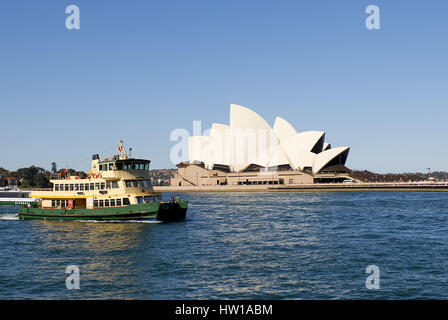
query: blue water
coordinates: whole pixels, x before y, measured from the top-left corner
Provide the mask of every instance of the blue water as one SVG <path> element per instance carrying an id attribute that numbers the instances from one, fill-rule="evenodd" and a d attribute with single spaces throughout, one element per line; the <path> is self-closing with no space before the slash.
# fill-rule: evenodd
<path id="1" fill-rule="evenodd" d="M 428 192 L 356 192 L 288 193 L 232 193 L 186 194 L 182 197 L 190 200 L 187 221 L 174 223 L 96 222 L 18 220 L 15 207 L 0 207 L 0 299 L 348 299 L 448 299 L 448 193 Z M 80 269 L 80 290 L 70 290 L 65 287 L 67 265 L 77 265 Z M 366 266 L 374 264 L 380 269 L 380 289 L 371 291 L 366 288 Z"/>

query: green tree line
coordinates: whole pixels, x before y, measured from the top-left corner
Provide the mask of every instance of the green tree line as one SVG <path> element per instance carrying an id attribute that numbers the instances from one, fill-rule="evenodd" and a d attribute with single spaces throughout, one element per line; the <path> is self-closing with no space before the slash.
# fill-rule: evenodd
<path id="1" fill-rule="evenodd" d="M 52 186 L 50 182 L 51 176 L 53 174 L 57 174 L 57 168 L 56 163 L 53 162 L 51 165 L 51 170 L 47 170 L 43 168 L 34 166 L 35 165 L 25 168 L 21 168 L 16 171 L 9 171 L 5 169 L 0 167 L 0 177 L 16 177 L 19 181 L 19 187 L 28 188 L 26 187 L 43 188 L 47 188 Z M 69 175 L 75 176 L 86 177 L 87 175 L 84 171 L 77 171 L 73 169 L 67 169 Z"/>

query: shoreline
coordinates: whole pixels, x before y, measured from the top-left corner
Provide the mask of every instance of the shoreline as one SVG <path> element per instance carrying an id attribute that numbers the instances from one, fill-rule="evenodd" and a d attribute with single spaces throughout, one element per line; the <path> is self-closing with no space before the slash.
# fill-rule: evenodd
<path id="1" fill-rule="evenodd" d="M 224 192 L 289 192 L 293 191 L 297 192 L 342 191 L 352 192 L 371 191 L 417 191 L 448 192 L 448 183 L 439 183 L 423 182 L 417 183 L 413 182 L 409 183 L 400 183 L 357 183 L 343 184 L 339 183 L 331 184 L 308 184 L 283 186 L 263 185 L 228 186 L 154 186 L 154 191 L 159 192 L 184 193 L 205 192 L 203 193 Z"/>

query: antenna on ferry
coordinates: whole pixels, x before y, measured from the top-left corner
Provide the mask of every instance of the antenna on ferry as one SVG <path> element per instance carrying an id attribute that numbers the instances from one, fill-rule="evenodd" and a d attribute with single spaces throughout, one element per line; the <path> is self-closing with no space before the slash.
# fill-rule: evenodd
<path id="1" fill-rule="evenodd" d="M 132 158 L 131 154 L 132 150 L 132 148 L 129 148 L 129 157 Z"/>
<path id="2" fill-rule="evenodd" d="M 120 151 L 119 158 L 123 160 L 129 159 L 128 158 L 128 154 L 127 156 L 126 150 L 124 146 L 124 144 L 122 140 L 120 140 L 120 143 L 118 147 L 119 153 Z"/>

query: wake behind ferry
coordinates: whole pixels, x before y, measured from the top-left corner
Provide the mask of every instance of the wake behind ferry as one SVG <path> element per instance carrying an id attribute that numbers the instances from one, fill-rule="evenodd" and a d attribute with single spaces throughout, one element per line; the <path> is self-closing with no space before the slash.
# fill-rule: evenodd
<path id="1" fill-rule="evenodd" d="M 127 154 L 122 141 L 118 147 L 120 154 L 101 161 L 98 154 L 93 155 L 91 169 L 86 179 L 78 176 L 70 176 L 66 170 L 54 175 L 50 181 L 54 188 L 50 191 L 36 191 L 31 193 L 31 197 L 40 198 L 41 202 L 34 206 L 30 205 L 21 208 L 19 212 L 19 219 L 37 219 L 106 220 L 140 220 L 155 219 L 161 221 L 177 221 L 185 219 L 188 203 L 179 199 L 168 201 L 163 201 L 161 192 L 154 192 L 150 179 L 149 170 L 150 160 L 130 158 Z"/>

